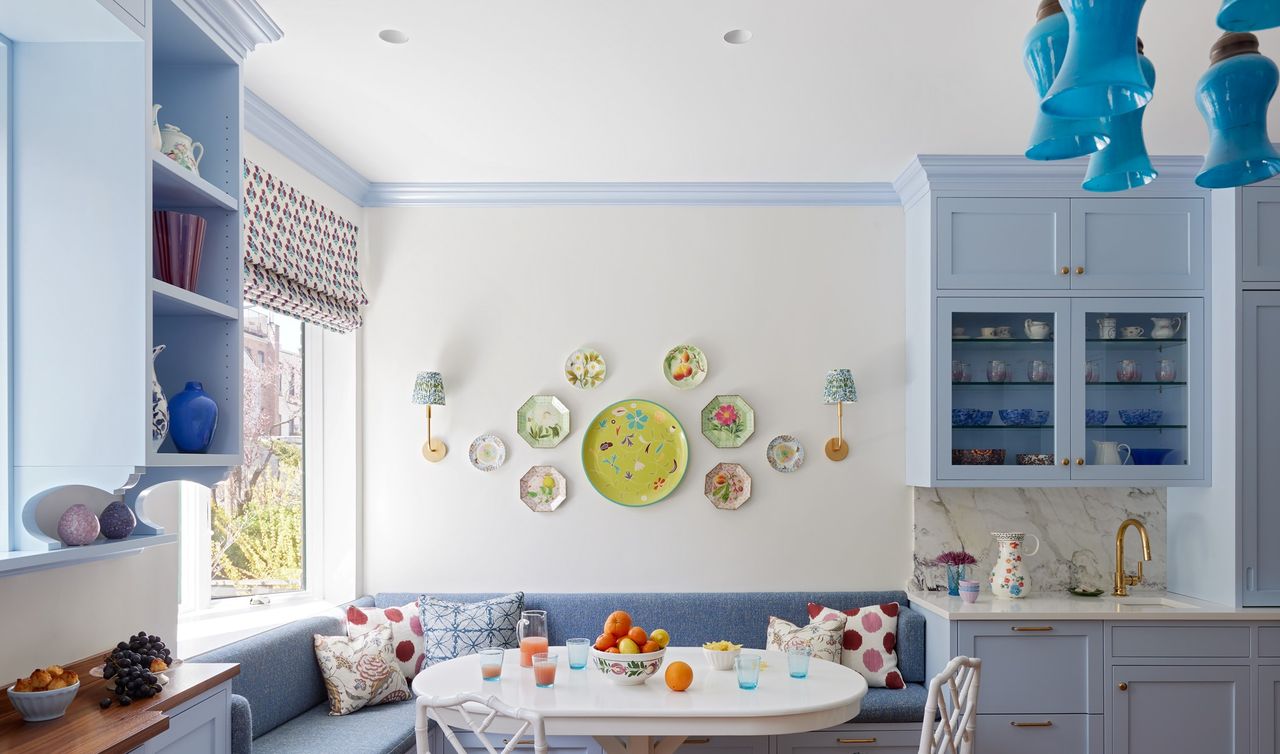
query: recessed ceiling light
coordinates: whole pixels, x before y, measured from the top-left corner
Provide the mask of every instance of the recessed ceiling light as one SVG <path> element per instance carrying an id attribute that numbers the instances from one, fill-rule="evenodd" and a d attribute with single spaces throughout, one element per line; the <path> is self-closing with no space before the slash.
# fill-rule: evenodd
<path id="1" fill-rule="evenodd" d="M 406 43 L 410 37 L 404 32 L 397 29 L 384 29 L 378 33 L 379 38 L 385 42 L 398 45 Z"/>
<path id="2" fill-rule="evenodd" d="M 752 32 L 745 29 L 732 29 L 724 34 L 723 38 L 727 43 L 737 45 L 745 44 L 751 40 L 752 36 Z"/>

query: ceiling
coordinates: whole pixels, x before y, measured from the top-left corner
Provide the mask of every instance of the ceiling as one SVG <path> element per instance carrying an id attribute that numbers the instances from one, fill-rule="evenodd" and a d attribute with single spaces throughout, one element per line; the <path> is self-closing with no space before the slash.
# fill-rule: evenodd
<path id="1" fill-rule="evenodd" d="M 258 0 L 285 31 L 284 39 L 253 52 L 245 69 L 247 86 L 371 181 L 891 181 L 915 153 L 1020 154 L 1037 102 L 1021 63 L 1021 40 L 1033 22 L 1034 0 L 546 0 L 535 2 L 512 0 Z M 1206 67 L 1219 0 L 1147 3 L 1140 32 L 1160 79 L 1146 118 L 1147 145 L 1154 154 L 1195 154 L 1204 150 L 1204 127 L 1192 100 L 1195 83 Z M 738 27 L 754 32 L 748 45 L 727 45 L 721 35 Z M 1263 50 L 1280 59 L 1280 31 L 1262 32 Z M 387 27 L 407 32 L 409 43 L 391 46 L 377 37 Z M 1280 136 L 1279 106 L 1272 108 L 1272 133 Z"/>

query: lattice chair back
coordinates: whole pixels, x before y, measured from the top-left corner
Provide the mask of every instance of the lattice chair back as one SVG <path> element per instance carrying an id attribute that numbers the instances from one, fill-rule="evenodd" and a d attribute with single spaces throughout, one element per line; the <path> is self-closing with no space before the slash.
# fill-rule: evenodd
<path id="1" fill-rule="evenodd" d="M 434 720 L 457 754 L 469 754 L 441 713 L 446 710 L 455 715 L 473 732 L 489 754 L 511 754 L 525 734 L 531 732 L 533 736 L 535 754 L 547 754 L 548 747 L 543 719 L 539 713 L 509 706 L 495 696 L 472 693 L 463 693 L 446 697 L 419 696 L 416 701 L 416 718 L 415 729 L 418 754 L 430 754 L 428 729 L 430 720 Z M 507 736 L 507 743 L 499 750 L 491 743 L 488 732 L 494 722 L 499 720 L 517 723 L 515 730 Z"/>
<path id="2" fill-rule="evenodd" d="M 973 754 L 974 745 L 981 659 L 959 656 L 952 659 L 944 669 L 930 681 L 928 700 L 924 715 L 919 754 Z"/>

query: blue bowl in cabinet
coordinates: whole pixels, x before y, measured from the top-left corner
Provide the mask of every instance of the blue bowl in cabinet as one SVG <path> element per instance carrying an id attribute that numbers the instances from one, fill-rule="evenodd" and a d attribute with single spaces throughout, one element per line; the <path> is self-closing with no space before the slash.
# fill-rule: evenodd
<path id="1" fill-rule="evenodd" d="M 970 408 L 952 408 L 952 414 L 953 426 L 962 427 L 988 426 L 993 416 L 993 411 Z"/>
<path id="2" fill-rule="evenodd" d="M 1158 425 L 1163 417 L 1163 411 L 1155 409 L 1120 409 L 1118 412 L 1121 420 L 1124 425 L 1133 427 L 1142 426 L 1153 426 Z"/>
<path id="3" fill-rule="evenodd" d="M 1085 417 L 1087 426 L 1101 426 L 1106 424 L 1109 418 L 1110 410 L 1085 409 Z"/>
<path id="4" fill-rule="evenodd" d="M 1050 411 L 1030 409 L 1001 409 L 999 413 L 1000 419 L 1005 425 L 1022 427 L 1031 426 L 1041 426 L 1048 422 Z"/>
<path id="5" fill-rule="evenodd" d="M 1133 465 L 1164 465 L 1167 456 L 1172 453 L 1174 449 L 1170 448 L 1131 448 L 1131 454 Z"/>

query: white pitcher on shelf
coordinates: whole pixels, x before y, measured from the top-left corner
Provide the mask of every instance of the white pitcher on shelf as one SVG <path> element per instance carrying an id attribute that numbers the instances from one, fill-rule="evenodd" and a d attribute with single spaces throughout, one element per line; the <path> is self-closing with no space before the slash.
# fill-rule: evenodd
<path id="1" fill-rule="evenodd" d="M 1126 465 L 1130 462 L 1132 453 L 1129 445 L 1113 441 L 1102 441 L 1094 440 L 1095 452 L 1095 458 L 1094 463 L 1098 465 Z M 1123 459 L 1121 455 L 1122 449 L 1124 454 Z"/>
<path id="2" fill-rule="evenodd" d="M 172 124 L 165 124 L 161 130 L 162 138 L 162 152 L 183 167 L 198 175 L 199 173 L 198 167 L 204 153 L 204 149 L 201 143 L 193 141 L 191 137 Z"/>
<path id="3" fill-rule="evenodd" d="M 997 556 L 989 579 L 992 595 L 997 598 L 1010 599 L 1019 599 L 1025 597 L 1030 589 L 1030 580 L 1024 570 L 1023 557 L 1035 555 L 1040 547 L 1040 541 L 1036 535 L 1019 532 L 991 532 L 997 543 Z M 1025 553 L 1023 544 L 1026 537 L 1030 537 L 1035 540 L 1035 549 Z"/>
<path id="4" fill-rule="evenodd" d="M 1150 335 L 1151 339 L 1170 339 L 1176 336 L 1182 325 L 1182 318 L 1174 317 L 1167 318 L 1161 317 L 1152 317 L 1153 326 Z"/>

